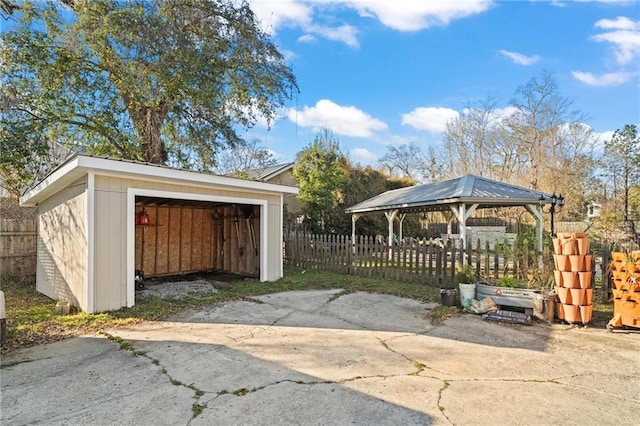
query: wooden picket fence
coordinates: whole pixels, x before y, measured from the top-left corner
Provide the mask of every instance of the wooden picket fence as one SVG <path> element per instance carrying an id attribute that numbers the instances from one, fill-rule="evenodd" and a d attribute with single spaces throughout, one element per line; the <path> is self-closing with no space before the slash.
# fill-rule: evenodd
<path id="1" fill-rule="evenodd" d="M 386 238 L 380 237 L 357 236 L 356 240 L 352 242 L 350 237 L 342 235 L 325 235 L 290 233 L 285 236 L 285 261 L 288 266 L 306 269 L 317 269 L 361 276 L 413 281 L 444 287 L 453 287 L 455 271 L 464 264 L 471 266 L 479 277 L 496 279 L 506 276 L 522 278 L 529 277 L 531 272 L 539 269 L 539 265 L 549 264 L 553 265 L 550 251 L 541 253 L 534 250 L 504 250 L 492 249 L 487 243 L 483 248 L 478 240 L 475 245 L 470 243 L 464 251 L 452 240 L 406 238 L 401 241 L 390 244 Z"/>

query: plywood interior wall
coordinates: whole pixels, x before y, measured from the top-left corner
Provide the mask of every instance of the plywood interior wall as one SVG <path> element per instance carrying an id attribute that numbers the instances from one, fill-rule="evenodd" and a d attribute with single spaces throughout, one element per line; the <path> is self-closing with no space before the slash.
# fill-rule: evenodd
<path id="1" fill-rule="evenodd" d="M 149 216 L 149 225 L 136 225 L 135 240 L 135 269 L 143 270 L 145 277 L 161 276 L 215 270 L 250 275 L 259 275 L 259 221 L 259 207 L 246 205 L 226 205 L 213 207 L 170 205 L 148 205 L 144 206 L 137 204 L 135 210 L 138 215 L 144 210 Z"/>

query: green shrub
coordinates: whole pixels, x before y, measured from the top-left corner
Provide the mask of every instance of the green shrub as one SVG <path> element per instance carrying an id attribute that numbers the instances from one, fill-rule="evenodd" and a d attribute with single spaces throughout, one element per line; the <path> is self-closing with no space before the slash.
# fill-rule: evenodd
<path id="1" fill-rule="evenodd" d="M 498 279 L 497 279 L 495 283 L 495 286 L 502 287 L 515 288 L 519 288 L 523 287 L 523 285 L 520 281 L 513 277 L 503 277 Z"/>
<path id="2" fill-rule="evenodd" d="M 457 269 L 455 273 L 455 280 L 456 284 L 467 283 L 472 283 L 476 282 L 476 276 L 474 270 L 468 265 L 466 265 Z"/>

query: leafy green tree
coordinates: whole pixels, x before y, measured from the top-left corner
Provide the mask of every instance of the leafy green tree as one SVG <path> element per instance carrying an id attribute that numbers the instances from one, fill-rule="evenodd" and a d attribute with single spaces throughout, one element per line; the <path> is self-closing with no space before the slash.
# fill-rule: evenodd
<path id="1" fill-rule="evenodd" d="M 325 129 L 317 135 L 312 143 L 297 154 L 296 163 L 293 169 L 293 175 L 298 183 L 299 191 L 298 197 L 304 204 L 303 213 L 306 218 L 306 224 L 312 232 L 333 232 L 328 222 L 330 212 L 341 202 L 342 196 L 340 192 L 347 175 L 348 161 L 345 155 L 341 152 L 338 141 L 329 130 Z"/>
<path id="2" fill-rule="evenodd" d="M 623 203 L 622 214 L 622 218 L 623 222 L 629 222 L 630 205 L 631 196 L 634 192 L 632 187 L 640 185 L 640 139 L 635 125 L 628 124 L 621 130 L 617 129 L 611 140 L 605 142 L 605 167 L 613 184 L 614 192 L 614 198 L 621 190 Z"/>
<path id="3" fill-rule="evenodd" d="M 3 19 L 10 13 L 16 24 L 3 32 L 0 47 L 0 70 L 2 86 L 0 93 L 0 138 L 2 151 L 23 147 L 27 159 L 10 159 L 14 166 L 29 161 L 31 152 L 42 153 L 51 142 L 80 144 L 90 152 L 202 170 L 215 166 L 215 154 L 224 146 L 234 146 L 242 141 L 238 129 L 252 127 L 260 116 L 272 121 L 276 111 L 297 89 L 295 78 L 280 52 L 260 26 L 246 1 L 217 0 L 203 1 L 177 0 L 152 1 L 144 0 L 68 0 L 63 2 L 27 1 L 2 8 Z"/>
<path id="4" fill-rule="evenodd" d="M 345 209 L 387 191 L 413 185 L 413 181 L 408 178 L 391 178 L 385 175 L 382 171 L 367 167 L 350 167 L 347 178 L 341 191 L 344 195 L 343 202 L 338 208 L 341 213 L 342 222 L 340 226 L 340 233 L 351 235 L 351 216 L 344 213 Z M 374 236 L 378 234 L 387 235 L 388 231 L 388 223 L 384 214 L 380 213 L 362 215 L 356 223 L 356 234 Z M 408 219 L 404 223 L 404 229 L 409 229 L 409 235 L 416 235 L 414 224 L 417 220 Z"/>

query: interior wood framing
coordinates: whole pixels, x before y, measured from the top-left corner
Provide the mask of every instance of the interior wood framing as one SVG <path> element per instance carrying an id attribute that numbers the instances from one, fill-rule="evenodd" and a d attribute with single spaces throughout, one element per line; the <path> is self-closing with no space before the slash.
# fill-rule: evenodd
<path id="1" fill-rule="evenodd" d="M 149 218 L 148 225 L 136 225 L 135 240 L 135 269 L 143 271 L 145 278 L 215 270 L 252 276 L 259 276 L 260 255 L 259 206 L 240 204 L 228 204 L 186 200 L 166 199 L 146 197 L 136 197 L 136 215 L 146 213 Z"/>

